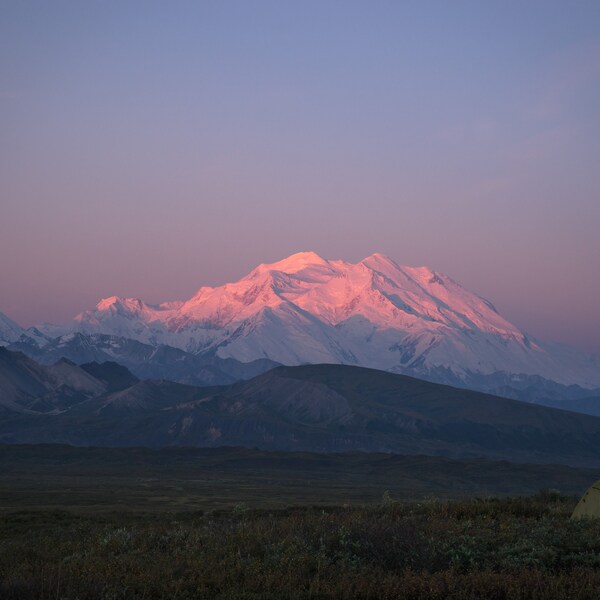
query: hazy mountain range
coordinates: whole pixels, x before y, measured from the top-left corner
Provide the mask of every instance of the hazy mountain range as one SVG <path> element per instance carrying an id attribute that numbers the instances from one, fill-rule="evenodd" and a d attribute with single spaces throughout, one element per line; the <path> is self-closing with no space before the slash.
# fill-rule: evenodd
<path id="1" fill-rule="evenodd" d="M 197 385 L 220 384 L 250 377 L 279 364 L 292 365 L 326 363 L 365 366 L 537 402 L 560 403 L 600 396 L 600 359 L 562 345 L 546 343 L 531 337 L 503 318 L 490 302 L 463 288 L 449 277 L 425 267 L 404 267 L 377 253 L 355 264 L 337 260 L 328 261 L 308 251 L 272 264 L 260 265 L 239 281 L 214 288 L 202 287 L 190 300 L 151 305 L 137 298 L 108 297 L 64 325 L 40 325 L 26 331 L 4 316 L 0 321 L 0 337 L 10 349 L 20 350 L 39 361 L 50 364 L 63 356 L 77 363 L 114 360 L 128 367 L 139 377 L 164 378 Z"/>
<path id="2" fill-rule="evenodd" d="M 305 450 L 322 452 L 367 451 L 436 455 L 459 458 L 485 457 L 523 462 L 599 466 L 600 418 L 564 411 L 437 384 L 377 370 L 338 365 L 314 365 L 276 368 L 252 379 L 227 386 L 196 387 L 165 381 L 140 381 L 116 363 L 76 365 L 64 359 L 52 366 L 42 366 L 23 354 L 0 348 L 0 443 L 64 443 L 87 446 L 220 446 L 233 445 L 275 450 Z"/>

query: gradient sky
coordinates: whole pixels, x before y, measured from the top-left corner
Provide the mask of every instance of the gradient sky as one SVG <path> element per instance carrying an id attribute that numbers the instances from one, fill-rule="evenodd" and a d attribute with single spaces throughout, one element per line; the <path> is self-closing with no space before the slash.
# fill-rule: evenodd
<path id="1" fill-rule="evenodd" d="M 3 0 L 0 6 L 0 310 L 26 326 L 40 321 L 61 322 L 109 295 L 138 296 L 150 302 L 189 297 L 199 287 L 237 279 L 259 263 L 274 261 L 299 250 L 313 250 L 325 257 L 356 261 L 378 250 L 407 265 L 430 265 L 494 302 L 504 316 L 533 335 L 600 352 L 600 1 L 388 2 L 283 1 L 109 2 Z"/>

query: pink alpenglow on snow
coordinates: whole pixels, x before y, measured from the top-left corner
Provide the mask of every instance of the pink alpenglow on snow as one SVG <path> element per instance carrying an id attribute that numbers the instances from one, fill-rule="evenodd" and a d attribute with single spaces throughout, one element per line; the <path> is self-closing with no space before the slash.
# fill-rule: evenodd
<path id="1" fill-rule="evenodd" d="M 490 302 L 467 290 L 449 277 L 426 267 L 401 266 L 382 254 L 374 254 L 356 263 L 339 260 L 327 260 L 312 252 L 301 252 L 275 263 L 259 265 L 239 281 L 216 287 L 201 287 L 190 300 L 150 305 L 138 299 L 111 297 L 100 301 L 95 308 L 81 313 L 67 325 L 39 327 L 50 334 L 57 335 L 75 332 L 117 335 L 153 344 L 166 344 L 196 353 L 212 353 L 246 362 L 263 358 L 290 365 L 306 363 L 345 363 L 401 372 L 445 368 L 457 374 L 501 372 L 542 376 L 563 383 L 577 383 L 591 387 L 600 385 L 600 365 L 596 358 L 566 347 L 535 340 L 501 316 Z"/>
<path id="2" fill-rule="evenodd" d="M 0 310 L 25 327 L 42 322 L 62 322 L 107 294 L 145 299 L 145 322 L 162 319 L 172 307 L 157 304 L 166 298 L 190 298 L 198 281 L 211 286 L 237 280 L 254 266 L 305 248 L 355 261 L 378 249 L 406 264 L 429 264 L 494 301 L 507 318 L 538 337 L 561 341 L 600 355 L 600 232 L 600 68 L 600 1 L 534 0 L 523 2 L 233 1 L 223 2 L 111 2 L 33 2 L 5 1 L 0 3 Z M 306 255 L 278 268 L 287 274 L 299 272 Z"/>

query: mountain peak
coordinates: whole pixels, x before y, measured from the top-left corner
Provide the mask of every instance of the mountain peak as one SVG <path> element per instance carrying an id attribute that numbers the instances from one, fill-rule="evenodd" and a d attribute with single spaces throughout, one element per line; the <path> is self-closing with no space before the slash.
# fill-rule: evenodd
<path id="1" fill-rule="evenodd" d="M 111 297 L 104 298 L 99 301 L 95 307 L 99 310 L 105 310 L 109 308 L 111 306 L 118 303 L 120 299 L 116 296 L 109 296 Z"/>
<path id="2" fill-rule="evenodd" d="M 376 270 L 381 268 L 385 269 L 390 267 L 394 269 L 399 270 L 400 268 L 398 264 L 393 260 L 387 256 L 381 253 L 377 252 L 363 259 L 360 263 L 368 267 Z"/>
<path id="3" fill-rule="evenodd" d="M 100 300 L 96 306 L 97 310 L 103 311 L 108 310 L 114 307 L 115 309 L 122 308 L 130 310 L 140 310 L 144 308 L 145 304 L 143 301 L 137 298 L 123 298 L 116 296 L 111 296 Z"/>
<path id="4" fill-rule="evenodd" d="M 305 251 L 293 254 L 277 262 L 266 264 L 261 264 L 257 269 L 262 271 L 271 270 L 281 271 L 287 273 L 295 273 L 304 269 L 310 266 L 328 266 L 328 261 L 324 259 L 313 251 Z"/>
<path id="5" fill-rule="evenodd" d="M 486 375 L 498 372 L 531 374 L 566 383 L 580 383 L 590 387 L 600 384 L 598 363 L 584 357 L 546 350 L 538 344 L 529 344 L 521 331 L 505 319 L 486 301 L 443 274 L 426 267 L 403 267 L 382 253 L 375 253 L 356 263 L 324 259 L 314 252 L 299 252 L 276 262 L 260 265 L 239 281 L 212 288 L 204 287 L 188 301 L 149 306 L 139 299 L 112 296 L 101 301 L 94 310 L 83 312 L 65 332 L 102 333 L 129 338 L 154 345 L 165 344 L 196 353 L 214 353 L 221 358 L 232 358 L 245 362 L 266 358 L 283 364 L 322 363 L 345 363 L 401 372 L 428 374 L 443 369 L 463 379 L 473 373 Z"/>
<path id="6" fill-rule="evenodd" d="M 6 315 L 0 312 L 0 346 L 17 340 L 24 331 L 22 327 L 20 326 Z"/>
<path id="7" fill-rule="evenodd" d="M 389 262 L 395 262 L 386 255 L 382 253 L 378 252 L 375 252 L 364 259 L 363 258 L 363 262 L 367 260 L 381 260 Z"/>

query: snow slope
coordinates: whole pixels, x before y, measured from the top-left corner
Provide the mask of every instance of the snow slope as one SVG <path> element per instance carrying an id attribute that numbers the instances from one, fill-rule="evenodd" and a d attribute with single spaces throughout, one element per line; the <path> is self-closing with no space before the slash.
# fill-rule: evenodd
<path id="1" fill-rule="evenodd" d="M 301 252 L 276 263 L 260 265 L 239 281 L 218 287 L 203 287 L 188 301 L 149 305 L 138 299 L 108 298 L 63 327 L 39 327 L 43 332 L 54 335 L 76 332 L 118 335 L 153 344 L 166 344 L 199 354 L 212 353 L 246 362 L 264 357 L 290 366 L 305 363 L 343 363 L 426 376 L 433 372 L 446 371 L 456 378 L 466 380 L 474 374 L 487 375 L 497 373 L 536 375 L 561 383 L 595 387 L 600 386 L 600 359 L 563 346 L 546 344 L 531 338 L 501 316 L 490 302 L 465 289 L 450 278 L 427 267 L 404 267 L 382 254 L 374 254 L 355 264 L 339 260 L 326 260 L 312 252 Z"/>
<path id="2" fill-rule="evenodd" d="M 0 312 L 0 346 L 5 346 L 17 340 L 24 333 L 24 329 L 19 326 L 19 325 L 4 314 Z"/>

